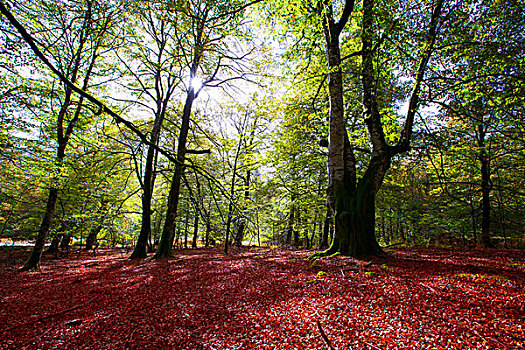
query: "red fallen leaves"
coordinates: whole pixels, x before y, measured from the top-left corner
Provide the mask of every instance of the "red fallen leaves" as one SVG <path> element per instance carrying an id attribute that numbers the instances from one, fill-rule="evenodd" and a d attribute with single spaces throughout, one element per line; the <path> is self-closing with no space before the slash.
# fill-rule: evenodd
<path id="1" fill-rule="evenodd" d="M 374 259 L 368 262 L 340 256 L 313 263 L 302 259 L 310 253 L 281 250 L 238 250 L 227 257 L 212 249 L 184 250 L 176 259 L 157 261 L 129 261 L 124 254 L 111 253 L 68 260 L 45 260 L 41 272 L 17 273 L 14 267 L 23 261 L 2 257 L 0 288 L 0 349 L 327 349 L 328 345 L 320 332 L 319 323 L 334 349 L 525 349 L 525 252 L 488 250 L 484 251 L 415 249 L 393 252 L 385 259 Z"/>

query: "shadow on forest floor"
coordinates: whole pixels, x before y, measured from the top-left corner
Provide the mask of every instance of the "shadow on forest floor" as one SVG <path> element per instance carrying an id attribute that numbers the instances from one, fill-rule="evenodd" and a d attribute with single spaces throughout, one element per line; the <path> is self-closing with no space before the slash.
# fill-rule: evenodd
<path id="1" fill-rule="evenodd" d="M 277 349 L 319 349 L 328 347 L 322 333 L 336 349 L 437 348 L 471 349 L 480 347 L 513 349 L 525 346 L 524 325 L 525 252 L 510 250 L 477 250 L 409 249 L 391 251 L 386 258 L 375 258 L 368 261 L 339 256 L 314 262 L 303 260 L 312 252 L 275 249 L 246 249 L 234 249 L 230 255 L 224 255 L 217 249 L 178 250 L 175 258 L 156 261 L 130 259 L 123 251 L 101 251 L 95 257 L 84 252 L 77 258 L 76 252 L 68 259 L 44 258 L 41 272 L 16 272 L 28 254 L 23 251 L 0 251 L 0 348 L 15 349 Z"/>

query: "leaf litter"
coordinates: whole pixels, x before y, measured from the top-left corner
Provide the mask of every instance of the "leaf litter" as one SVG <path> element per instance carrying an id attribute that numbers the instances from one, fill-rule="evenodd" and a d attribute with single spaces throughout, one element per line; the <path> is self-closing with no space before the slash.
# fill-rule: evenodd
<path id="1" fill-rule="evenodd" d="M 275 249 L 236 249 L 229 255 L 221 255 L 217 249 L 184 250 L 173 259 L 154 261 L 129 260 L 121 253 L 107 250 L 95 257 L 85 254 L 76 259 L 44 259 L 41 271 L 18 273 L 15 268 L 25 256 L 0 260 L 0 349 L 351 349 L 525 349 L 525 252 L 509 250 L 473 250 L 413 249 L 390 251 L 386 258 L 374 258 L 367 261 L 337 256 L 312 262 L 305 260 L 312 252 Z"/>

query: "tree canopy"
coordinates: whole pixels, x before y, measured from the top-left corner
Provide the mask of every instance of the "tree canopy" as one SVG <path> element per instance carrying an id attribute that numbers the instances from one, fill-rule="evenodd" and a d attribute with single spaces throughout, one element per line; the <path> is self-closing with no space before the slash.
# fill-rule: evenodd
<path id="1" fill-rule="evenodd" d="M 0 112 L 0 182 L 0 240 L 32 242 L 34 249 L 23 269 L 37 269 L 44 249 L 66 254 L 71 247 L 94 249 L 101 245 L 133 246 L 133 258 L 172 257 L 174 247 L 221 245 L 226 253 L 231 245 L 287 246 L 322 249 L 312 258 L 337 253 L 355 256 L 382 255 L 386 246 L 398 244 L 453 244 L 518 247 L 524 245 L 525 86 L 524 6 L 520 1 L 498 0 L 493 2 L 444 0 L 392 1 L 280 1 L 113 1 L 97 0 L 59 1 L 31 0 L 23 2 L 1 1 Z"/>

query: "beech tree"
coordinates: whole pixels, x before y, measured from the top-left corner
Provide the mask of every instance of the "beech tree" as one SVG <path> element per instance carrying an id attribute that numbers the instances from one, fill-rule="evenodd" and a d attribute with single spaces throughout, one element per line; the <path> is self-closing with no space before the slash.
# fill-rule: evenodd
<path id="1" fill-rule="evenodd" d="M 153 123 L 149 137 L 150 144 L 147 148 L 143 169 L 143 174 L 137 174 L 142 190 L 142 206 L 141 229 L 131 258 L 145 258 L 147 254 L 147 242 L 151 234 L 151 206 L 154 188 L 156 161 L 158 153 L 153 145 L 158 145 L 164 120 L 169 111 L 169 106 L 172 101 L 175 90 L 181 82 L 180 49 L 176 38 L 184 28 L 179 27 L 176 19 L 171 18 L 165 4 L 161 3 L 155 4 L 145 3 L 137 12 L 137 18 L 129 29 L 130 33 L 126 35 L 125 56 L 121 58 L 122 63 L 127 67 L 128 74 L 132 75 L 134 83 L 138 87 L 131 87 L 135 101 L 153 115 Z M 153 107 L 147 104 L 150 100 Z M 150 48 L 145 51 L 145 45 Z"/>
<path id="2" fill-rule="evenodd" d="M 328 0 L 299 5 L 295 13 L 300 20 L 312 21 L 311 12 L 316 14 L 324 37 L 328 84 L 329 108 L 329 144 L 328 161 L 329 183 L 329 202 L 333 213 L 335 234 L 331 247 L 322 254 L 342 253 L 352 255 L 382 254 L 382 250 L 375 237 L 375 199 L 394 156 L 409 151 L 421 88 L 438 33 L 444 1 L 422 2 L 412 7 L 405 4 L 380 3 L 372 0 L 364 0 L 359 10 L 359 19 L 355 13 L 356 1 L 348 0 L 341 4 L 334 4 Z M 408 30 L 414 36 L 407 41 L 413 49 L 410 57 L 417 56 L 417 65 L 407 64 L 407 72 L 411 73 L 412 88 L 408 98 L 408 109 L 403 123 L 399 122 L 399 135 L 392 141 L 386 137 L 383 112 L 386 107 L 381 99 L 381 88 L 386 85 L 383 79 L 387 78 L 382 72 L 385 56 L 392 56 L 393 52 L 386 43 L 393 39 L 402 28 Z M 348 119 L 345 114 L 343 68 L 343 59 L 358 58 L 361 93 L 362 113 L 356 113 L 365 125 L 371 149 L 363 171 L 359 171 L 355 148 L 349 138 L 346 127 Z M 348 53 L 348 42 L 352 39 L 358 42 L 356 51 Z M 350 32 L 344 31 L 350 22 Z M 425 23 L 419 18 L 427 18 Z M 343 58 L 342 43 L 345 51 Z"/>
<path id="3" fill-rule="evenodd" d="M 465 244 L 480 239 L 486 247 L 499 242 L 499 237 L 519 238 L 523 221 L 523 163 L 525 145 L 523 139 L 523 4 L 502 0 L 492 2 L 443 0 L 400 1 L 354 0 L 273 1 L 260 3 L 264 16 L 249 7 L 259 1 L 214 1 L 110 2 L 92 0 L 50 2 L 37 0 L 19 3 L 0 1 L 2 41 L 0 63 L 0 158 L 4 166 L 0 171 L 0 234 L 38 239 L 24 269 L 37 268 L 47 236 L 56 239 L 67 232 L 94 248 L 97 236 L 119 243 L 137 242 L 131 257 L 144 258 L 152 236 L 161 238 L 154 258 L 171 257 L 175 236 L 196 247 L 205 222 L 204 245 L 216 240 L 239 245 L 248 237 L 271 243 L 311 247 L 317 237 L 325 250 L 314 257 L 338 253 L 357 256 L 383 253 L 381 245 L 410 241 L 427 242 L 462 239 Z M 258 81 L 273 75 L 270 86 L 236 84 L 236 80 L 252 80 L 254 73 L 261 73 Z M 265 102 L 244 103 L 254 89 L 265 90 Z M 93 96 L 93 91 L 111 101 L 111 107 Z M 122 5 L 126 23 L 115 22 Z M 273 32 L 253 25 L 274 23 Z M 280 59 L 260 50 L 269 46 Z M 106 117 L 114 119 L 119 125 L 109 126 Z"/>
<path id="4" fill-rule="evenodd" d="M 88 1 L 77 5 L 68 12 L 64 12 L 54 5 L 43 2 L 34 3 L 16 8 L 27 16 L 39 19 L 34 24 L 34 31 L 39 34 L 39 41 L 51 49 L 59 71 L 73 83 L 80 82 L 84 92 L 90 87 L 90 81 L 98 59 L 99 53 L 113 20 L 114 13 L 102 4 Z M 51 180 L 46 206 L 33 250 L 28 260 L 21 270 L 38 269 L 40 263 L 40 259 L 47 235 L 50 229 L 60 188 L 60 176 L 66 155 L 66 148 L 81 116 L 85 102 L 82 96 L 78 100 L 73 97 L 73 91 L 67 86 L 62 85 L 61 95 L 57 93 L 56 98 L 52 103 L 57 106 L 55 126 L 56 138 L 56 155 L 52 170 L 55 174 Z M 53 31 L 44 30 L 52 26 L 56 29 Z M 0 4 L 3 8 L 3 13 L 7 10 Z"/>
<path id="5" fill-rule="evenodd" d="M 242 61 L 248 53 L 243 53 L 242 48 L 235 40 L 235 34 L 239 34 L 243 28 L 243 13 L 246 8 L 257 1 L 251 2 L 234 1 L 225 3 L 220 1 L 202 1 L 198 0 L 184 3 L 180 9 L 173 8 L 173 16 L 179 16 L 179 20 L 184 22 L 189 35 L 180 33 L 181 48 L 184 52 L 182 59 L 187 66 L 187 92 L 182 112 L 174 173 L 171 182 L 164 225 L 158 248 L 154 258 L 172 257 L 172 247 L 182 175 L 184 171 L 186 154 L 197 153 L 187 149 L 187 141 L 193 105 L 203 86 L 220 87 L 233 80 L 245 78 L 247 73 L 243 70 Z M 234 47 L 240 52 L 231 52 Z"/>

